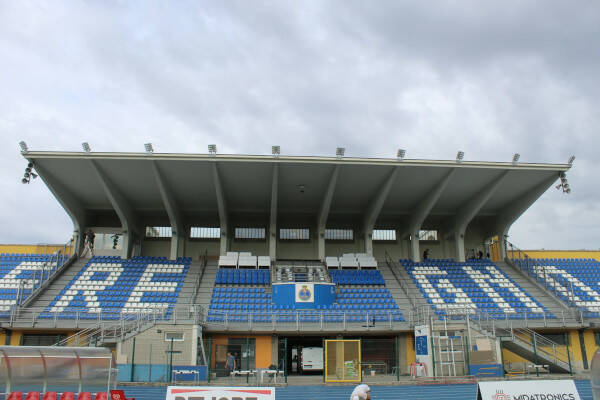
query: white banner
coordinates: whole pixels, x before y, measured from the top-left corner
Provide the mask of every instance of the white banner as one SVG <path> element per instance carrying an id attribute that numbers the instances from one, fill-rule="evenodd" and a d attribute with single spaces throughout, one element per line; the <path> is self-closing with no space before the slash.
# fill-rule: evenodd
<path id="1" fill-rule="evenodd" d="M 166 400 L 210 400 L 214 399 L 225 400 L 275 400 L 275 388 L 271 387 L 196 387 L 174 386 L 167 387 Z"/>
<path id="2" fill-rule="evenodd" d="M 415 340 L 416 362 L 414 376 L 433 376 L 432 354 L 432 350 L 430 347 L 429 325 L 417 325 L 415 328 Z"/>
<path id="3" fill-rule="evenodd" d="M 314 303 L 314 283 L 295 283 L 295 301 L 298 303 Z"/>
<path id="4" fill-rule="evenodd" d="M 581 400 L 573 380 L 525 380 L 523 381 L 497 381 L 479 382 L 478 387 L 482 400 Z"/>

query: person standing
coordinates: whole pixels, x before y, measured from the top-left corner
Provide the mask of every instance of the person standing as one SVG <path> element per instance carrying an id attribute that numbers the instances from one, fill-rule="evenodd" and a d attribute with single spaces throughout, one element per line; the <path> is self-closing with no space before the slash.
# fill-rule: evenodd
<path id="1" fill-rule="evenodd" d="M 232 371 L 234 371 L 236 366 L 236 364 L 235 357 L 229 352 L 228 351 L 226 358 L 226 372 L 227 376 L 230 376 Z"/>
<path id="2" fill-rule="evenodd" d="M 429 250 L 427 247 L 423 253 L 423 260 L 427 260 L 429 257 Z"/>
<path id="3" fill-rule="evenodd" d="M 351 395 L 350 400 L 370 400 L 370 388 L 368 385 L 364 384 L 359 384 L 353 391 Z"/>

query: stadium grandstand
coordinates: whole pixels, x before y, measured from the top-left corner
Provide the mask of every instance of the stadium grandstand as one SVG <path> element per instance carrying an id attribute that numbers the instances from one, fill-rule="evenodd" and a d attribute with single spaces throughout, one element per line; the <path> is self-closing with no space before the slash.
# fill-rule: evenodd
<path id="1" fill-rule="evenodd" d="M 510 226 L 571 168 L 571 164 L 550 164 L 329 157 L 307 157 L 192 154 L 61 152 L 23 151 L 23 155 L 73 221 L 73 236 L 64 246 L 2 246 L 0 258 L 0 342 L 7 346 L 103 346 L 114 352 L 118 382 L 173 382 L 191 374 L 192 380 L 218 384 L 319 384 L 323 382 L 362 382 L 388 384 L 410 379 L 463 379 L 512 376 L 585 375 L 600 339 L 597 327 L 600 320 L 600 252 L 568 253 L 523 251 L 507 241 Z"/>

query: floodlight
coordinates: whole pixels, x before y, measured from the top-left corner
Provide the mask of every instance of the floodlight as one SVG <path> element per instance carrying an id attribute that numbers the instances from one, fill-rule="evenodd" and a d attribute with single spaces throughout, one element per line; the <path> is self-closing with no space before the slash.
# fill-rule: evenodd
<path id="1" fill-rule="evenodd" d="M 209 154 L 214 155 L 217 153 L 217 148 L 216 144 L 209 144 L 208 146 L 208 150 Z"/>
<path id="2" fill-rule="evenodd" d="M 280 147 L 279 145 L 275 145 L 273 146 L 272 147 L 272 155 L 276 157 L 280 155 Z"/>
<path id="3" fill-rule="evenodd" d="M 515 153 L 513 157 L 513 163 L 517 163 L 518 162 L 520 158 L 520 154 L 519 153 Z"/>
<path id="4" fill-rule="evenodd" d="M 29 183 L 29 180 L 26 178 L 22 178 L 22 183 L 25 184 Z"/>
<path id="5" fill-rule="evenodd" d="M 463 160 L 464 158 L 465 153 L 462 151 L 458 151 L 457 155 L 456 156 L 456 161 L 459 162 Z"/>
<path id="6" fill-rule="evenodd" d="M 406 154 L 406 150 L 404 149 L 398 149 L 397 153 L 397 157 L 399 160 L 403 160 Z"/>
<path id="7" fill-rule="evenodd" d="M 91 152 L 91 149 L 88 142 L 83 142 L 82 145 L 83 150 L 86 152 Z"/>
<path id="8" fill-rule="evenodd" d="M 559 174 L 559 176 L 562 180 L 563 179 L 566 177 L 566 173 L 563 171 L 562 170 Z"/>
<path id="9" fill-rule="evenodd" d="M 148 153 L 150 154 L 154 152 L 152 143 L 145 143 L 144 146 L 146 153 Z"/>
<path id="10" fill-rule="evenodd" d="M 575 159 L 575 156 L 573 155 L 569 157 L 568 164 L 571 165 L 572 165 Z"/>
<path id="11" fill-rule="evenodd" d="M 23 141 L 20 141 L 19 144 L 22 153 L 26 153 L 28 152 L 28 148 L 27 144 Z"/>
<path id="12" fill-rule="evenodd" d="M 345 152 L 345 148 L 343 147 L 339 147 L 337 148 L 336 149 L 336 154 L 337 158 L 341 158 L 344 157 Z"/>

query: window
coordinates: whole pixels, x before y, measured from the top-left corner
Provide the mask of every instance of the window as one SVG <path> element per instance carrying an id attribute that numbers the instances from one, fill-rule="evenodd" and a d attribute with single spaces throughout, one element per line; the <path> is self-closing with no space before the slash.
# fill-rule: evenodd
<path id="1" fill-rule="evenodd" d="M 237 227 L 235 230 L 235 239 L 265 239 L 265 228 L 248 227 L 246 228 Z"/>
<path id="2" fill-rule="evenodd" d="M 328 240 L 353 240 L 353 230 L 351 229 L 325 229 L 325 239 Z"/>
<path id="3" fill-rule="evenodd" d="M 309 230 L 308 228 L 281 228 L 279 238 L 282 240 L 310 240 Z"/>
<path id="4" fill-rule="evenodd" d="M 392 229 L 373 229 L 372 239 L 376 241 L 396 241 L 396 231 Z"/>
<path id="5" fill-rule="evenodd" d="M 422 241 L 437 241 L 438 239 L 438 231 L 436 230 L 420 230 L 419 233 L 419 240 Z"/>
<path id="6" fill-rule="evenodd" d="M 184 341 L 184 333 L 182 332 L 165 332 L 165 341 L 170 342 L 171 340 L 176 341 Z"/>
<path id="7" fill-rule="evenodd" d="M 221 229 L 218 227 L 191 227 L 190 238 L 213 239 L 219 239 L 221 235 Z"/>
<path id="8" fill-rule="evenodd" d="M 28 333 L 22 335 L 22 346 L 53 346 L 66 338 L 66 335 L 62 334 L 58 334 L 54 335 L 50 334 L 26 334 Z"/>
<path id="9" fill-rule="evenodd" d="M 565 339 L 565 335 L 562 333 L 555 334 L 549 333 L 544 333 L 539 335 L 559 345 L 564 345 L 566 344 Z"/>
<path id="10" fill-rule="evenodd" d="M 145 237 L 149 238 L 168 238 L 172 237 L 172 229 L 170 226 L 166 227 L 155 226 L 153 227 L 146 227 Z"/>

